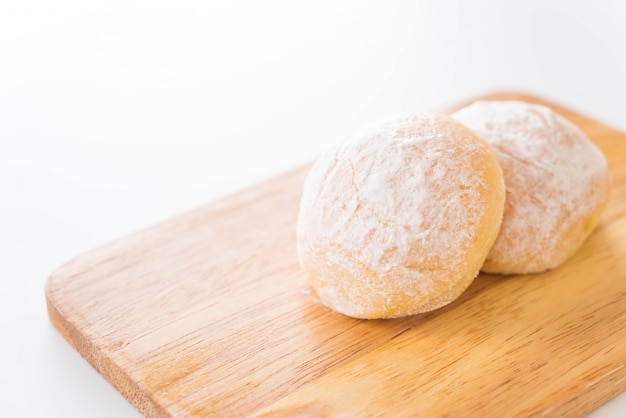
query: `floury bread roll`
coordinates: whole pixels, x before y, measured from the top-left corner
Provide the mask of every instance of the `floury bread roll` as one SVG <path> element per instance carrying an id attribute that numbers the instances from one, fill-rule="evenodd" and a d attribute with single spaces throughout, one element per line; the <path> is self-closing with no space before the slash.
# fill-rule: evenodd
<path id="1" fill-rule="evenodd" d="M 507 274 L 540 272 L 558 266 L 571 256 L 582 244 L 597 224 L 601 213 L 608 201 L 610 181 L 606 160 L 601 152 L 580 129 L 547 107 L 516 101 L 479 101 L 451 115 L 473 130 L 489 142 L 503 170 L 507 193 L 503 220 L 500 233 L 482 269 L 486 272 Z"/>
<path id="2" fill-rule="evenodd" d="M 498 233 L 503 211 L 505 195 L 502 172 L 488 144 L 465 126 L 446 116 L 419 115 L 393 120 L 356 133 L 320 158 L 311 170 L 304 187 L 297 228 L 298 254 L 312 295 L 335 311 L 357 318 L 390 318 L 430 311 L 450 303 L 464 291 L 477 275 Z"/>

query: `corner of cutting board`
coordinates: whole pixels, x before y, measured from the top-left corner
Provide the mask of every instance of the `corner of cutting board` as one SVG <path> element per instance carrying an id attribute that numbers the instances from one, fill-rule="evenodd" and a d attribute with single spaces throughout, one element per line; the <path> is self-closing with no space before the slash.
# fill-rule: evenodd
<path id="1" fill-rule="evenodd" d="M 48 278 L 45 285 L 45 295 L 48 315 L 51 322 L 65 340 L 100 374 L 133 405 L 146 417 L 170 417 L 171 415 L 159 407 L 146 391 L 141 389 L 135 381 L 116 364 L 110 357 L 94 344 L 85 336 L 59 308 L 58 294 L 61 289 L 54 289 L 63 278 L 61 272 L 65 266 L 71 263 L 70 261 L 55 269 Z"/>

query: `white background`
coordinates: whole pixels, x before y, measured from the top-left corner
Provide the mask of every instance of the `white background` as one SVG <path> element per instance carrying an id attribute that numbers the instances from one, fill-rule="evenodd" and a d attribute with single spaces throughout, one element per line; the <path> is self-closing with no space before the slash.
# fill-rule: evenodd
<path id="1" fill-rule="evenodd" d="M 66 344 L 49 323 L 45 309 L 44 282 L 52 269 L 75 255 L 307 162 L 358 125 L 401 112 L 435 110 L 482 93 L 505 89 L 533 93 L 557 101 L 626 132 L 626 2 L 612 1 L 465 1 L 330 1 L 326 2 L 230 1 L 60 1 L 0 1 L 0 409 L 5 416 L 91 417 L 136 417 L 139 413 Z M 594 417 L 617 417 L 626 415 L 626 393 L 595 412 Z"/>

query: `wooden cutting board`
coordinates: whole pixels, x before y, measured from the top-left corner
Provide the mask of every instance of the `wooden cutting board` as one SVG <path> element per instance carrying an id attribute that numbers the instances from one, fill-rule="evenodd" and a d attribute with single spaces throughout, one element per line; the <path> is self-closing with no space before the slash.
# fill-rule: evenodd
<path id="1" fill-rule="evenodd" d="M 302 184 L 309 167 L 304 167 L 78 257 L 54 271 L 47 283 L 46 292 L 50 320 L 73 347 L 146 416 L 429 416 L 582 416 L 626 388 L 626 135 L 580 115 L 537 98 L 514 94 L 495 94 L 487 99 L 519 99 L 548 105 L 578 125 L 598 144 L 608 158 L 613 178 L 612 199 L 596 231 L 572 259 L 560 267 L 545 274 L 503 277 L 481 274 L 459 299 L 436 312 L 393 320 L 358 320 L 331 313 L 302 293 L 295 244 L 295 225 Z"/>

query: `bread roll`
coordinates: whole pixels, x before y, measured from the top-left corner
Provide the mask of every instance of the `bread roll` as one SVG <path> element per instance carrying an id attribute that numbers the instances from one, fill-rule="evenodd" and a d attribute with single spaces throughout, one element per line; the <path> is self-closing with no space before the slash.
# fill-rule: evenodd
<path id="1" fill-rule="evenodd" d="M 540 272 L 557 267 L 571 256 L 582 244 L 597 224 L 609 197 L 610 178 L 606 161 L 602 153 L 579 128 L 547 107 L 516 101 L 479 101 L 451 115 L 489 142 L 503 170 L 506 187 L 506 201 L 501 231 L 481 270 L 486 272 L 507 274 Z"/>
<path id="2" fill-rule="evenodd" d="M 431 311 L 450 303 L 464 291 L 477 275 L 499 231 L 505 196 L 502 172 L 488 144 L 468 128 L 447 116 L 417 115 L 385 122 L 356 133 L 321 157 L 313 167 L 305 183 L 297 226 L 298 253 L 311 294 L 332 310 L 357 318 L 391 318 Z"/>

